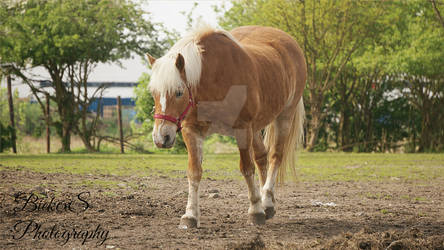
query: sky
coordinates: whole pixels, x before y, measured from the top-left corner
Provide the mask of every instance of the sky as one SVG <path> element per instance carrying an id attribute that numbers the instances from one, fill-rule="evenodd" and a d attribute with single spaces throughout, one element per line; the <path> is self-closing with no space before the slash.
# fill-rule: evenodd
<path id="1" fill-rule="evenodd" d="M 186 34 L 187 28 L 187 17 L 180 12 L 189 13 L 193 7 L 195 2 L 199 3 L 193 13 L 193 17 L 196 21 L 199 17 L 205 22 L 217 27 L 217 16 L 212 7 L 216 5 L 229 4 L 227 0 L 202 0 L 198 1 L 192 0 L 143 0 L 142 8 L 151 14 L 152 21 L 156 22 L 163 23 L 167 29 L 177 31 L 182 35 Z M 100 64 L 94 69 L 89 78 L 89 81 L 119 82 L 133 82 L 137 81 L 143 72 L 148 72 L 148 69 L 139 56 L 135 55 L 132 59 L 121 60 L 123 68 L 115 64 Z M 15 81 L 12 88 L 18 88 L 20 97 L 25 97 L 29 92 L 25 86 L 21 86 Z M 49 77 L 43 69 L 35 69 L 33 74 L 49 79 Z M 1 86 L 4 87 L 4 81 Z"/>
<path id="2" fill-rule="evenodd" d="M 219 5 L 228 1 L 218 0 L 205 0 L 201 1 L 185 0 L 150 0 L 145 4 L 143 5 L 143 9 L 151 13 L 152 21 L 162 23 L 170 30 L 174 29 L 182 35 L 186 34 L 186 16 L 180 13 L 184 11 L 187 13 L 193 8 L 195 1 L 199 4 L 193 12 L 193 16 L 196 20 L 200 15 L 206 23 L 216 26 L 217 25 L 216 14 L 213 9 L 213 5 Z M 133 82 L 138 80 L 142 72 L 148 72 L 147 66 L 143 64 L 142 59 L 137 55 L 134 59 L 122 60 L 123 69 L 116 65 L 104 64 L 100 64 L 92 73 L 90 77 L 90 81 L 129 81 Z"/>

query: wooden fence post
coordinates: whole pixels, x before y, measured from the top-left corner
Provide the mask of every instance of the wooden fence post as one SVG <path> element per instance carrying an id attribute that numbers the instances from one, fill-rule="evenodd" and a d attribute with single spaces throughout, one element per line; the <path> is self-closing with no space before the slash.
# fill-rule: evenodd
<path id="1" fill-rule="evenodd" d="M 124 149 L 123 134 L 122 122 L 121 109 L 121 98 L 119 95 L 117 98 L 117 102 L 118 120 L 119 133 L 120 145 L 120 150 L 122 154 L 124 153 Z"/>
<path id="2" fill-rule="evenodd" d="M 46 143 L 47 145 L 46 150 L 49 155 L 50 152 L 50 103 L 49 94 L 46 94 Z"/>
<path id="3" fill-rule="evenodd" d="M 11 77 L 8 73 L 7 78 L 7 84 L 8 98 L 9 106 L 10 120 L 10 124 L 12 129 L 11 138 L 12 143 L 13 153 L 17 153 L 16 142 L 16 134 L 14 118 L 14 113 L 13 100 L 11 82 Z"/>

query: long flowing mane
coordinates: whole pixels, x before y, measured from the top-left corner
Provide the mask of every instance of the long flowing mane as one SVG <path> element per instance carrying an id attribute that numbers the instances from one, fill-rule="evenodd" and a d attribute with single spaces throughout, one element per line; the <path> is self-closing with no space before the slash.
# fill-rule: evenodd
<path id="1" fill-rule="evenodd" d="M 161 94 L 167 94 L 172 93 L 183 87 L 182 79 L 175 65 L 175 63 L 178 53 L 183 55 L 185 62 L 185 72 L 188 85 L 192 88 L 196 87 L 199 83 L 202 69 L 202 53 L 205 49 L 199 44 L 202 38 L 212 33 L 219 33 L 226 36 L 238 44 L 237 40 L 228 32 L 224 30 L 218 30 L 206 24 L 203 24 L 196 28 L 187 35 L 181 39 L 162 57 L 156 60 L 153 66 L 149 89 L 153 92 Z"/>

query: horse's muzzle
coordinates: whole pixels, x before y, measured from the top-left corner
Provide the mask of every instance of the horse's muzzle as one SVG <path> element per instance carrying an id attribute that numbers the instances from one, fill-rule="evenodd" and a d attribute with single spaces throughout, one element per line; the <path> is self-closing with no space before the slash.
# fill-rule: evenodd
<path id="1" fill-rule="evenodd" d="M 170 148 L 174 145 L 176 137 L 176 131 L 177 129 L 175 125 L 168 125 L 164 124 L 166 125 L 162 125 L 158 128 L 156 125 L 153 130 L 153 140 L 155 144 L 158 148 Z"/>
<path id="2" fill-rule="evenodd" d="M 156 143 L 156 146 L 159 148 L 169 148 L 173 147 L 173 146 L 175 142 L 175 135 L 172 139 L 171 136 L 167 135 L 166 134 L 163 138 L 162 142 L 160 143 Z"/>

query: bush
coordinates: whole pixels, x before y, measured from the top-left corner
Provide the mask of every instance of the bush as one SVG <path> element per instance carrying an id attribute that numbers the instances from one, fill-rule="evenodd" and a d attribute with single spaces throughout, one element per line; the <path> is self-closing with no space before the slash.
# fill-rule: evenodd
<path id="1" fill-rule="evenodd" d="M 10 126 L 6 127 L 0 121 L 0 153 L 7 149 L 12 147 L 11 132 L 11 128 Z"/>

